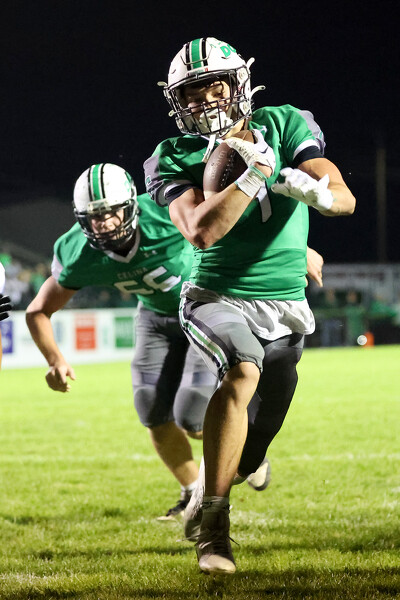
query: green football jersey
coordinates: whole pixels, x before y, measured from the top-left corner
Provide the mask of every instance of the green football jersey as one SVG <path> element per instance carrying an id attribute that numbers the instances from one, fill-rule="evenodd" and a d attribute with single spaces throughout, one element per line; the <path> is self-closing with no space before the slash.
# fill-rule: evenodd
<path id="1" fill-rule="evenodd" d="M 322 133 L 311 113 L 287 105 L 279 107 L 265 107 L 255 111 L 247 127 L 261 131 L 266 141 L 274 150 L 276 165 L 274 172 L 230 232 L 206 250 L 195 249 L 190 281 L 199 286 L 221 293 L 251 299 L 300 300 L 305 299 L 306 252 L 309 222 L 308 208 L 305 204 L 272 192 L 271 185 L 282 178 L 278 175 L 281 169 L 288 166 L 294 168 L 306 160 L 323 156 L 324 142 Z M 158 145 L 153 155 L 145 162 L 146 189 L 159 205 L 167 205 L 189 188 L 201 188 L 205 165 L 202 161 L 208 142 L 207 138 L 187 135 L 168 139 Z"/>
<path id="2" fill-rule="evenodd" d="M 109 286 L 117 288 L 122 292 L 133 294 L 141 301 L 145 307 L 158 313 L 176 315 L 178 311 L 180 290 L 183 282 L 189 275 L 193 258 L 192 246 L 186 241 L 170 220 L 168 211 L 155 205 L 146 193 L 138 197 L 141 212 L 134 246 L 126 257 L 110 252 L 104 252 L 91 248 L 78 223 L 56 241 L 54 248 L 54 257 L 52 267 L 52 273 L 60 285 L 67 288 L 78 289 L 88 286 Z"/>

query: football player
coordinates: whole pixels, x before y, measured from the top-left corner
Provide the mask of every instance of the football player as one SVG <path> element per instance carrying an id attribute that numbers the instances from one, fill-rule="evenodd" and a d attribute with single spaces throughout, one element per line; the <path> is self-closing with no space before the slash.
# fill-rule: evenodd
<path id="1" fill-rule="evenodd" d="M 56 344 L 50 320 L 51 315 L 66 305 L 78 290 L 87 286 L 110 286 L 126 293 L 135 295 L 139 301 L 136 329 L 136 345 L 132 368 L 132 381 L 135 407 L 142 424 L 148 428 L 152 442 L 161 459 L 182 487 L 179 502 L 159 518 L 172 519 L 182 512 L 189 499 L 198 475 L 198 469 L 193 457 L 188 437 L 200 439 L 206 405 L 215 387 L 216 379 L 208 370 L 202 359 L 190 346 L 179 325 L 178 314 L 179 295 L 182 281 L 188 277 L 192 261 L 192 248 L 172 223 L 167 212 L 159 208 L 144 194 L 137 197 L 135 186 L 130 175 L 122 168 L 111 163 L 95 164 L 84 171 L 77 181 L 74 190 L 73 207 L 77 223 L 55 242 L 51 276 L 46 281 L 26 310 L 26 321 L 33 339 L 50 366 L 45 378 L 49 387 L 55 391 L 68 392 L 75 377 L 74 370 Z"/>
<path id="2" fill-rule="evenodd" d="M 309 205 L 325 216 L 350 215 L 355 209 L 355 200 L 336 166 L 325 157 L 323 136 L 311 113 L 287 105 L 253 110 L 253 95 L 260 87 L 252 89 L 250 75 L 251 58 L 247 63 L 230 44 L 208 37 L 187 42 L 171 62 L 167 83 L 160 83 L 182 136 L 162 141 L 144 164 L 147 190 L 159 205 L 168 206 L 171 219 L 182 233 L 195 247 L 193 268 L 189 280 L 183 284 L 180 312 L 181 324 L 191 343 L 203 357 L 220 382 L 207 407 L 204 425 L 204 463 L 196 489 L 185 512 L 185 531 L 188 538 L 195 539 L 200 569 L 205 572 L 233 573 L 236 569 L 229 538 L 229 495 L 232 484 L 239 482 L 258 469 L 271 442 L 282 426 L 297 384 L 296 365 L 301 357 L 305 335 L 312 333 L 315 327 L 313 315 L 304 296 Z M 238 179 L 220 192 L 203 195 L 203 176 L 205 162 L 221 139 L 237 151 L 248 167 Z M 252 130 L 256 143 L 233 137 L 244 129 Z"/>

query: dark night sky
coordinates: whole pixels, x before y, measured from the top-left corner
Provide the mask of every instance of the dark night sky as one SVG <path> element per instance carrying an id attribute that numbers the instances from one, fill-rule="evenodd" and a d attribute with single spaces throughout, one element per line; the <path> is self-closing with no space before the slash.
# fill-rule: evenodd
<path id="1" fill-rule="evenodd" d="M 382 2 L 373 5 L 357 2 L 221 2 L 199 3 L 159 1 L 155 2 L 83 0 L 3 0 L 0 9 L 3 31 L 0 39 L 1 111 L 1 164 L 2 204 L 7 203 L 7 190 L 30 189 L 34 198 L 43 189 L 50 189 L 69 203 L 74 181 L 90 164 L 103 161 L 115 162 L 126 168 L 135 178 L 139 191 L 143 191 L 142 163 L 161 139 L 178 133 L 174 121 L 168 118 L 168 106 L 156 82 L 166 78 L 170 60 L 186 41 L 209 34 L 231 43 L 246 60 L 253 55 L 257 60 L 252 68 L 252 86 L 264 83 L 268 88 L 255 96 L 256 106 L 289 104 L 311 110 L 324 131 L 327 143 L 326 156 L 337 164 L 359 203 L 354 217 L 332 220 L 312 212 L 310 244 L 322 252 L 329 262 L 377 261 L 376 221 L 375 156 L 377 145 L 382 143 L 387 152 L 388 261 L 400 261 L 400 245 L 397 241 L 397 224 L 400 220 L 400 163 L 396 145 L 400 133 L 397 105 L 399 70 L 399 51 L 396 12 L 397 2 Z"/>

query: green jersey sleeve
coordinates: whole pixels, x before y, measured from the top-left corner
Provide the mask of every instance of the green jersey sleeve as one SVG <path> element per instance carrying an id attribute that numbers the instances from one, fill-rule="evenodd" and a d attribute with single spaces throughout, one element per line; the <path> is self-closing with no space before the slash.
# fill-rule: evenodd
<path id="1" fill-rule="evenodd" d="M 167 206 L 173 200 L 189 188 L 202 188 L 204 165 L 202 158 L 204 154 L 204 144 L 208 145 L 204 138 L 196 138 L 192 136 L 183 136 L 178 138 L 167 139 L 159 144 L 150 158 L 145 161 L 144 165 L 146 189 L 151 198 L 160 206 Z"/>
<path id="2" fill-rule="evenodd" d="M 315 121 L 311 112 L 298 109 L 290 105 L 286 105 L 279 107 L 266 107 L 256 110 L 249 124 L 250 129 L 256 128 L 262 132 L 267 143 L 274 149 L 277 160 L 277 165 L 273 175 L 277 177 L 281 168 L 288 166 L 295 168 L 302 162 L 311 158 L 322 157 L 325 149 L 325 142 L 323 134 L 319 126 Z"/>

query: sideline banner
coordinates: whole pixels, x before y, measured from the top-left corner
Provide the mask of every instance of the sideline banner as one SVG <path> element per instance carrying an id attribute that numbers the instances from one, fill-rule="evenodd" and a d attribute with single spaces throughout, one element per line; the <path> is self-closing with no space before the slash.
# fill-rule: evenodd
<path id="1" fill-rule="evenodd" d="M 135 327 L 136 308 L 102 309 L 63 310 L 54 314 L 51 319 L 55 339 L 62 353 L 71 365 L 90 363 L 131 360 L 135 343 Z M 47 366 L 47 363 L 33 341 L 26 325 L 24 311 L 12 311 L 8 319 L 0 323 L 3 351 L 2 369 Z"/>

